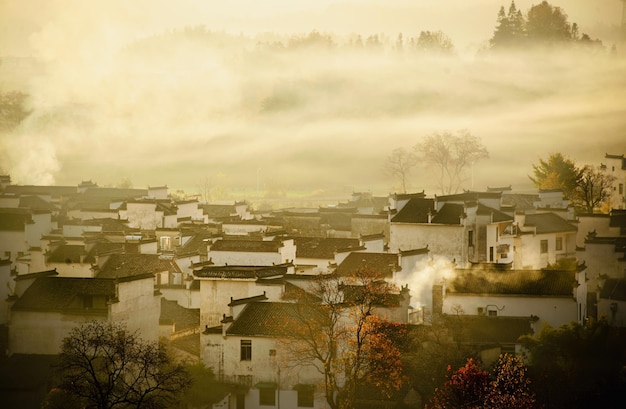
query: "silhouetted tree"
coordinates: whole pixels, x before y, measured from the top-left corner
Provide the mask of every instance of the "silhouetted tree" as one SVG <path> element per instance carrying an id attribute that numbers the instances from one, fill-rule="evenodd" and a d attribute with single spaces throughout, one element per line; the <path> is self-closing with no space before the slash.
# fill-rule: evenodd
<path id="1" fill-rule="evenodd" d="M 416 43 L 417 50 L 422 51 L 446 54 L 452 53 L 454 48 L 453 44 L 450 38 L 441 31 L 421 31 Z"/>
<path id="2" fill-rule="evenodd" d="M 568 16 L 561 8 L 550 5 L 547 1 L 542 1 L 540 4 L 532 6 L 528 12 L 526 27 L 526 32 L 529 39 L 533 42 L 539 44 L 546 44 L 569 41 L 573 39 L 572 25 L 568 21 Z"/>
<path id="3" fill-rule="evenodd" d="M 613 184 L 615 177 L 589 165 L 585 165 L 580 171 L 580 176 L 577 183 L 576 196 L 576 202 L 582 209 L 588 213 L 593 213 L 595 209 L 611 197 Z"/>
<path id="4" fill-rule="evenodd" d="M 498 12 L 497 25 L 490 43 L 493 48 L 505 48 L 518 47 L 524 43 L 525 35 L 525 20 L 520 10 L 517 9 L 514 1 L 512 1 L 509 7 L 508 13 L 506 13 L 503 5 Z"/>
<path id="5" fill-rule="evenodd" d="M 404 148 L 400 147 L 393 150 L 391 154 L 386 159 L 383 165 L 383 171 L 391 177 L 400 181 L 400 185 L 403 193 L 406 193 L 407 189 L 407 179 L 409 178 L 411 171 L 417 164 L 417 157 L 412 153 L 408 151 Z"/>
<path id="6" fill-rule="evenodd" d="M 426 137 L 414 147 L 415 151 L 419 153 L 424 163 L 431 165 L 438 171 L 438 183 L 442 194 L 452 194 L 458 192 L 464 181 L 464 177 L 468 167 L 474 166 L 472 165 L 482 159 L 488 158 L 488 152 L 480 140 L 480 138 L 473 135 L 467 130 L 461 130 L 454 134 L 448 131 L 440 132 L 436 132 Z"/>
<path id="7" fill-rule="evenodd" d="M 101 409 L 118 408 L 158 408 L 169 407 L 177 401 L 178 395 L 190 385 L 189 375 L 183 364 L 175 362 L 172 356 L 168 354 L 166 346 L 143 341 L 137 332 L 131 332 L 122 324 L 93 321 L 72 329 L 62 344 L 58 367 L 61 378 L 61 389 L 71 394 L 82 401 L 84 406 Z"/>

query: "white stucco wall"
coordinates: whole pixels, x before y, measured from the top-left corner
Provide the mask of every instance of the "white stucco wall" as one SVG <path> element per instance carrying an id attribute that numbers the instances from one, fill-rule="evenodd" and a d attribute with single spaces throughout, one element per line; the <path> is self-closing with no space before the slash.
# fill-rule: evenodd
<path id="1" fill-rule="evenodd" d="M 466 257 L 464 249 L 464 226 L 458 225 L 421 224 L 409 223 L 392 223 L 390 229 L 390 236 L 389 251 L 394 252 L 405 250 L 419 249 L 428 246 L 431 256 L 443 256 L 451 260 L 455 259 L 459 262 L 465 261 Z"/>
<path id="2" fill-rule="evenodd" d="M 222 319 L 224 314 L 230 315 L 230 309 L 228 305 L 231 301 L 231 296 L 234 300 L 263 295 L 264 291 L 266 295 L 270 300 L 279 300 L 282 294 L 282 286 L 266 286 L 258 285 L 255 280 L 242 280 L 200 279 L 200 324 L 202 328 L 206 325 L 210 327 L 219 325 Z"/>
<path id="3" fill-rule="evenodd" d="M 154 281 L 152 277 L 143 279 L 118 283 L 118 289 L 117 293 L 119 302 L 110 305 L 110 321 L 115 322 L 123 321 L 126 322 L 130 330 L 139 330 L 143 339 L 150 342 L 158 342 L 158 335 L 160 312 L 160 296 L 154 296 Z"/>
<path id="4" fill-rule="evenodd" d="M 443 312 L 452 315 L 457 314 L 456 307 L 460 306 L 464 314 L 471 315 L 477 315 L 479 306 L 487 316 L 489 309 L 497 310 L 497 316 L 521 317 L 534 315 L 538 316 L 540 322 L 544 322 L 556 328 L 562 325 L 578 320 L 578 306 L 574 297 L 526 296 L 508 296 L 488 295 L 460 294 L 447 292 L 444 298 Z"/>

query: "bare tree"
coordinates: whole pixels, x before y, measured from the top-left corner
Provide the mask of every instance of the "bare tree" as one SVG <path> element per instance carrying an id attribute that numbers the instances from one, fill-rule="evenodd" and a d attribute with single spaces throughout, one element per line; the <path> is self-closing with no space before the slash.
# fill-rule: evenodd
<path id="1" fill-rule="evenodd" d="M 432 166 L 437 170 L 438 176 L 438 183 L 442 194 L 450 194 L 457 193 L 461 187 L 465 179 L 465 172 L 478 161 L 482 159 L 488 158 L 488 151 L 482 144 L 479 137 L 474 136 L 467 130 L 461 130 L 454 134 L 448 131 L 440 132 L 436 132 L 426 137 L 414 147 L 415 151 L 419 153 L 424 163 Z"/>
<path id="2" fill-rule="evenodd" d="M 58 367 L 62 383 L 61 388 L 82 401 L 84 406 L 101 409 L 118 408 L 155 408 L 170 407 L 177 400 L 177 396 L 187 388 L 191 381 L 183 363 L 176 363 L 166 350 L 164 345 L 142 341 L 137 332 L 131 332 L 122 324 L 109 323 L 101 321 L 93 321 L 72 329 L 69 335 L 63 340 Z"/>
<path id="3" fill-rule="evenodd" d="M 402 193 L 406 193 L 407 189 L 407 180 L 410 175 L 411 170 L 417 163 L 417 159 L 415 155 L 404 148 L 400 147 L 393 150 L 391 154 L 386 159 L 383 165 L 383 171 L 391 177 L 399 179 L 402 189 Z"/>
<path id="4" fill-rule="evenodd" d="M 393 290 L 393 286 L 380 279 L 378 274 L 368 271 L 358 271 L 353 277 L 344 278 L 320 276 L 311 287 L 307 296 L 302 296 L 294 308 L 295 314 L 284 322 L 291 336 L 281 341 L 292 366 L 312 367 L 323 376 L 323 387 L 328 405 L 333 409 L 353 409 L 357 396 L 357 388 L 366 385 L 375 385 L 382 392 L 387 394 L 400 388 L 404 379 L 401 370 L 402 366 L 399 350 L 388 335 L 400 329 L 388 330 L 389 326 L 400 326 L 381 320 L 375 313 L 376 308 L 385 304 Z"/>
<path id="5" fill-rule="evenodd" d="M 585 165 L 582 169 L 579 169 L 579 177 L 577 181 L 576 192 L 576 197 L 579 204 L 586 212 L 591 213 L 599 206 L 610 198 L 612 191 L 612 187 L 615 177 L 605 173 L 601 170 L 589 165 Z"/>

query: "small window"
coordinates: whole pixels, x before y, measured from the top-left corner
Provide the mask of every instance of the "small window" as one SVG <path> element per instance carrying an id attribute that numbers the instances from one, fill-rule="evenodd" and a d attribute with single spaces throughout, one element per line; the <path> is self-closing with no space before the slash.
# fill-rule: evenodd
<path id="1" fill-rule="evenodd" d="M 266 406 L 273 406 L 275 405 L 276 397 L 276 388 L 262 387 L 260 388 L 259 389 L 259 405 Z"/>
<path id="2" fill-rule="evenodd" d="M 620 195 L 624 193 L 624 186 L 621 182 L 619 185 L 619 189 L 618 190 Z"/>
<path id="3" fill-rule="evenodd" d="M 541 240 L 540 243 L 540 253 L 544 254 L 547 253 L 548 253 L 548 240 Z"/>
<path id="4" fill-rule="evenodd" d="M 557 237 L 556 240 L 556 250 L 559 251 L 563 250 L 563 241 L 562 237 Z"/>
<path id="5" fill-rule="evenodd" d="M 489 310 L 488 313 L 489 316 L 494 317 L 498 315 L 497 312 L 497 310 Z"/>
<path id="6" fill-rule="evenodd" d="M 468 245 L 470 246 L 474 246 L 474 232 L 475 231 L 471 230 L 469 231 L 468 232 Z"/>
<path id="7" fill-rule="evenodd" d="M 251 340 L 241 340 L 240 355 L 240 360 L 243 361 L 251 361 L 252 357 L 252 345 Z"/>
<path id="8" fill-rule="evenodd" d="M 492 245 L 490 248 L 489 246 L 489 261 L 492 262 L 494 261 L 494 249 Z"/>
<path id="9" fill-rule="evenodd" d="M 297 407 L 314 407 L 314 388 L 311 386 L 304 386 L 298 389 L 297 400 Z"/>
<path id="10" fill-rule="evenodd" d="M 276 350 L 274 349 L 270 349 L 269 352 L 269 356 L 276 356 Z"/>

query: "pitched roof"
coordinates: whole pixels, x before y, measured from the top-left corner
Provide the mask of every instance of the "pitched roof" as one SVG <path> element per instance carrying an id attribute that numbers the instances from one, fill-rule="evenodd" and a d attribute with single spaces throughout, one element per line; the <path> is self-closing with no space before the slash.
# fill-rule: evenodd
<path id="1" fill-rule="evenodd" d="M 535 208 L 535 202 L 539 200 L 539 194 L 530 194 L 510 193 L 508 194 L 503 194 L 501 200 L 501 206 L 513 207 L 517 210 L 530 210 Z"/>
<path id="2" fill-rule="evenodd" d="M 23 231 L 26 224 L 32 224 L 33 222 L 31 212 L 29 209 L 17 208 L 19 209 L 11 208 L 2 208 L 0 211 L 0 231 Z"/>
<path id="3" fill-rule="evenodd" d="M 455 201 L 472 202 L 476 202 L 482 198 L 499 198 L 502 196 L 502 192 L 500 191 L 476 192 L 478 191 L 464 191 L 466 192 L 456 194 L 444 195 L 440 196 L 436 196 L 438 201 Z"/>
<path id="4" fill-rule="evenodd" d="M 440 224 L 457 225 L 461 224 L 460 219 L 464 214 L 464 209 L 463 205 L 450 203 L 445 203 L 440 210 L 433 215 L 431 222 L 435 224 Z"/>
<path id="5" fill-rule="evenodd" d="M 53 204 L 48 202 L 40 197 L 35 195 L 30 195 L 28 196 L 21 196 L 19 202 L 19 207 L 23 208 L 27 208 L 35 210 L 47 210 L 51 211 L 58 210 L 57 206 Z"/>
<path id="6" fill-rule="evenodd" d="M 97 296 L 103 296 L 107 298 L 115 298 L 115 281 L 110 279 L 90 278 L 46 277 L 38 277 L 15 303 L 12 308 L 15 310 L 28 311 L 47 311 L 64 312 L 76 308 L 74 302 L 77 297 L 81 297 L 86 295 Z"/>
<path id="7" fill-rule="evenodd" d="M 130 253 L 122 254 L 115 253 L 110 255 L 103 265 L 100 268 L 97 274 L 97 278 L 117 278 L 138 276 L 146 274 L 152 274 L 165 271 L 174 272 L 180 272 L 180 269 L 173 260 L 167 259 L 161 259 L 157 254 L 134 254 Z"/>
<path id="8" fill-rule="evenodd" d="M 313 314 L 313 310 L 306 305 L 295 303 L 267 302 L 254 302 L 247 305 L 226 331 L 227 335 L 254 336 L 267 336 L 272 337 L 293 335 L 293 330 L 289 324 L 293 320 Z"/>
<path id="9" fill-rule="evenodd" d="M 456 278 L 447 283 L 447 291 L 451 293 L 479 294 L 558 296 L 573 296 L 573 290 L 575 282 L 575 273 L 571 271 L 551 270 L 522 270 L 488 271 L 456 269 Z"/>
<path id="10" fill-rule="evenodd" d="M 194 270 L 193 274 L 197 277 L 202 278 L 238 279 L 255 279 L 279 276 L 286 274 L 289 267 L 286 265 L 275 265 L 273 266 L 205 266 L 198 270 Z"/>
<path id="11" fill-rule="evenodd" d="M 294 237 L 294 242 L 296 246 L 296 257 L 320 259 L 334 259 L 335 252 L 340 249 L 355 248 L 359 247 L 360 245 L 359 239 L 351 238 L 334 238 L 312 237 Z"/>
<path id="12" fill-rule="evenodd" d="M 556 214 L 551 212 L 549 213 L 526 214 L 525 219 L 525 226 L 532 226 L 536 227 L 536 233 L 539 234 L 553 233 L 570 232 L 576 232 L 577 228 Z"/>
<path id="13" fill-rule="evenodd" d="M 175 301 L 166 300 L 165 298 L 161 298 L 161 305 L 160 322 L 166 323 L 174 323 L 177 331 L 180 330 L 190 328 L 197 328 L 200 324 L 200 309 L 195 309 L 185 308 L 181 306 Z"/>
<path id="14" fill-rule="evenodd" d="M 477 209 L 477 214 L 492 214 L 492 222 L 512 221 L 513 217 L 501 211 L 484 205 L 478 202 Z"/>
<path id="15" fill-rule="evenodd" d="M 626 279 L 607 278 L 600 292 L 600 298 L 621 301 L 626 301 Z"/>
<path id="16" fill-rule="evenodd" d="M 400 211 L 392 218 L 392 222 L 403 223 L 428 223 L 428 216 L 429 212 L 434 214 L 434 200 L 418 197 L 412 197 Z"/>
<path id="17" fill-rule="evenodd" d="M 223 240 L 218 240 L 210 246 L 209 251 L 224 251 L 247 252 L 277 252 L 280 247 L 282 247 L 282 241 L 276 241 L 253 240 L 245 239 L 221 239 Z"/>
<path id="18" fill-rule="evenodd" d="M 369 270 L 374 271 L 380 274 L 384 277 L 392 277 L 393 273 L 400 270 L 400 267 L 398 261 L 398 255 L 394 253 L 378 253 L 352 252 L 346 257 L 336 269 L 336 273 L 341 276 L 347 276 L 353 274 L 358 271 Z"/>
<path id="19" fill-rule="evenodd" d="M 86 255 L 85 249 L 83 245 L 70 245 L 64 244 L 59 246 L 50 253 L 47 258 L 47 262 L 61 263 L 65 263 L 69 264 L 74 263 L 81 263 L 81 257 Z"/>

